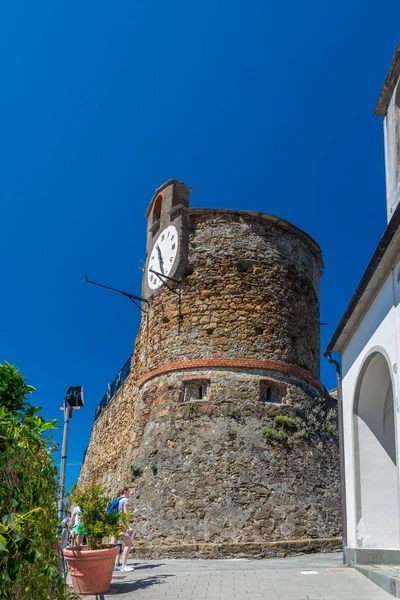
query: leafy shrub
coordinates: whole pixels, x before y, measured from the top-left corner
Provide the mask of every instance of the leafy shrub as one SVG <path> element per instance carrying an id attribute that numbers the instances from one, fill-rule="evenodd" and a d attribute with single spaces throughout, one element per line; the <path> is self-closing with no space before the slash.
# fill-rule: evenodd
<path id="1" fill-rule="evenodd" d="M 338 438 L 337 406 L 336 402 L 328 398 L 315 397 L 317 398 L 311 398 L 295 404 L 293 408 L 296 412 L 305 432 L 305 436 L 309 439 L 327 439 Z"/>
<path id="2" fill-rule="evenodd" d="M 190 402 L 189 402 L 187 406 L 188 408 L 188 416 L 190 417 L 195 415 L 197 411 L 197 409 L 196 404 L 192 401 Z"/>
<path id="3" fill-rule="evenodd" d="M 263 436 L 276 441 L 284 441 L 292 439 L 294 441 L 298 441 L 302 436 L 303 431 L 297 431 L 299 428 L 299 423 L 298 419 L 292 418 L 285 415 L 277 415 L 274 419 L 273 427 L 263 427 L 261 431 Z"/>
<path id="4" fill-rule="evenodd" d="M 56 427 L 56 421 L 46 421 L 37 414 L 41 409 L 32 407 L 25 398 L 34 391 L 33 387 L 26 384 L 24 378 L 13 365 L 5 362 L 0 368 L 0 598 L 18 600 L 64 600 L 70 596 L 59 570 L 59 559 L 57 542 L 58 520 L 56 503 L 58 489 L 57 470 L 49 453 L 56 447 L 47 433 Z"/>
<path id="5" fill-rule="evenodd" d="M 335 408 L 330 408 L 327 413 L 325 421 L 325 426 L 328 432 L 330 432 L 334 437 L 338 437 L 339 436 L 338 427 L 338 420 L 337 409 Z"/>
<path id="6" fill-rule="evenodd" d="M 285 415 L 279 415 L 274 418 L 274 422 L 280 425 L 284 428 L 293 429 L 297 429 L 298 425 L 296 419 L 289 417 Z"/>
<path id="7" fill-rule="evenodd" d="M 110 547 L 103 541 L 115 536 L 116 538 L 127 523 L 129 515 L 120 512 L 116 512 L 112 514 L 106 512 L 107 507 L 111 499 L 105 495 L 105 491 L 102 486 L 93 482 L 87 489 L 75 491 L 70 500 L 80 507 L 83 527 L 84 527 L 90 549 L 98 549 Z"/>
<path id="8" fill-rule="evenodd" d="M 281 428 L 277 429 L 272 428 L 267 426 L 262 428 L 261 432 L 263 436 L 272 439 L 276 441 L 280 441 L 284 440 L 288 438 L 288 434 Z"/>
<path id="9" fill-rule="evenodd" d="M 133 481 L 137 478 L 141 476 L 143 472 L 143 469 L 142 465 L 139 461 L 135 460 L 130 464 L 131 481 L 132 480 Z"/>
<path id="10" fill-rule="evenodd" d="M 262 428 L 261 432 L 264 437 L 268 437 L 268 438 L 272 437 L 273 431 L 274 430 L 270 427 L 265 426 L 265 427 Z"/>
<path id="11" fill-rule="evenodd" d="M 285 440 L 289 437 L 287 433 L 287 432 L 284 431 L 284 429 L 276 429 L 278 430 L 273 430 L 273 434 L 272 436 L 276 441 L 280 441 Z"/>
<path id="12" fill-rule="evenodd" d="M 261 431 L 263 436 L 275 441 L 285 441 L 289 444 L 295 444 L 307 440 L 319 444 L 322 440 L 331 441 L 338 437 L 337 414 L 337 408 L 335 403 L 328 398 L 312 398 L 308 397 L 295 404 L 292 409 L 295 413 L 296 417 L 294 418 L 283 415 L 278 415 L 274 418 L 272 427 L 263 427 Z"/>

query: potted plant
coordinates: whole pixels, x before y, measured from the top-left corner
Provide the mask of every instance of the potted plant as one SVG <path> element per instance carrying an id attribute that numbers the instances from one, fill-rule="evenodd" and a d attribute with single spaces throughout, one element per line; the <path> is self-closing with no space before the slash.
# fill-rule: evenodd
<path id="1" fill-rule="evenodd" d="M 109 590 L 116 557 L 118 553 L 118 547 L 103 542 L 113 537 L 117 537 L 126 524 L 129 516 L 120 512 L 110 513 L 105 511 L 110 501 L 101 485 L 93 483 L 84 490 L 75 491 L 71 497 L 71 501 L 80 507 L 82 521 L 88 543 L 88 546 L 81 546 L 67 547 L 63 552 L 68 563 L 74 589 L 81 594 L 102 594 Z"/>

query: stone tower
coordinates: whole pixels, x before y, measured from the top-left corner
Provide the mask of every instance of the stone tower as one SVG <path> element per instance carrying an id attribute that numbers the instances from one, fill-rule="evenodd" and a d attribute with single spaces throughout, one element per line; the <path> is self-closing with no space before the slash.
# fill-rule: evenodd
<path id="1" fill-rule="evenodd" d="M 142 556 L 264 556 L 305 549 L 321 549 L 338 545 L 340 507 L 337 442 L 333 404 L 319 380 L 319 282 L 322 265 L 321 250 L 312 238 L 289 223 L 271 215 L 258 212 L 189 208 L 190 188 L 172 179 L 157 190 L 147 210 L 147 256 L 143 279 L 144 312 L 135 345 L 130 376 L 95 423 L 78 484 L 83 486 L 92 476 L 113 491 L 133 475 L 133 499 L 138 552 Z"/>

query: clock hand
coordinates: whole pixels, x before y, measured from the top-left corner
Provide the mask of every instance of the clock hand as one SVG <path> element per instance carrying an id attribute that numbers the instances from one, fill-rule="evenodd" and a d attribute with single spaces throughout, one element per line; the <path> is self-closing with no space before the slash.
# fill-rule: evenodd
<path id="1" fill-rule="evenodd" d="M 158 244 L 157 244 L 156 248 L 158 253 L 160 268 L 162 274 L 166 274 L 164 272 L 163 261 L 161 251 Z"/>

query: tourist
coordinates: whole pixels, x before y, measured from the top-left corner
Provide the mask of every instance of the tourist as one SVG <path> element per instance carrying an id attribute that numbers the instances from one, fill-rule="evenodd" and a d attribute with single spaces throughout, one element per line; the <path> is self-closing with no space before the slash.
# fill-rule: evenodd
<path id="1" fill-rule="evenodd" d="M 67 510 L 67 514 L 61 522 L 61 549 L 68 547 L 70 528 L 71 512 Z"/>
<path id="2" fill-rule="evenodd" d="M 120 500 L 124 497 L 124 488 L 118 491 L 118 496 L 109 503 L 106 512 L 112 514 L 119 511 L 119 504 Z M 111 544 L 118 547 L 118 552 L 115 563 L 115 569 L 117 570 L 121 565 L 122 545 L 123 547 L 122 539 L 117 539 L 114 535 L 111 538 Z"/>
<path id="3" fill-rule="evenodd" d="M 75 506 L 74 510 L 72 512 L 71 522 L 72 530 L 72 535 L 71 533 L 72 541 L 72 546 L 79 546 L 82 544 L 85 533 L 84 528 L 81 521 L 81 511 L 79 506 Z"/>
<path id="4" fill-rule="evenodd" d="M 122 562 L 121 571 L 132 571 L 135 569 L 133 567 L 126 564 L 130 550 L 132 546 L 133 538 L 135 534 L 134 530 L 129 527 L 125 532 L 121 534 L 121 538 L 123 546 L 122 557 Z M 123 513 L 128 514 L 128 507 L 129 489 L 125 487 L 119 490 L 118 495 L 120 498 L 118 507 L 118 511 Z"/>

